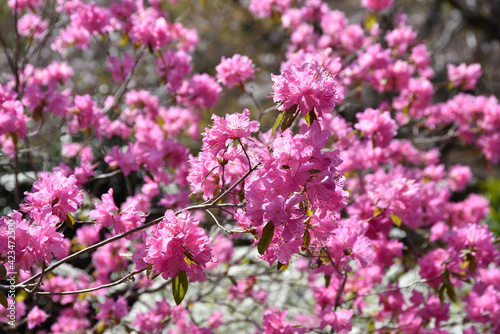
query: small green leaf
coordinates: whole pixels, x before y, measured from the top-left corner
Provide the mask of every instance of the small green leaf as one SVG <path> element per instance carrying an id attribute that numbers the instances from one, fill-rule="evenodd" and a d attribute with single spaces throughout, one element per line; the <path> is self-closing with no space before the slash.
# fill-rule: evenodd
<path id="1" fill-rule="evenodd" d="M 7 135 L 10 135 L 15 146 L 17 146 L 18 140 L 18 136 L 16 132 L 11 132 Z"/>
<path id="2" fill-rule="evenodd" d="M 260 255 L 263 255 L 266 251 L 269 246 L 274 235 L 274 229 L 275 229 L 274 225 L 272 221 L 269 221 L 264 228 L 260 239 L 258 242 L 257 248 Z"/>
<path id="3" fill-rule="evenodd" d="M 4 265 L 0 265 L 0 277 L 5 278 L 7 277 L 7 272 Z"/>
<path id="4" fill-rule="evenodd" d="M 102 320 L 103 321 L 98 322 L 95 332 L 98 334 L 100 334 L 104 333 L 104 332 L 106 328 L 106 322 Z"/>
<path id="5" fill-rule="evenodd" d="M 378 207 L 376 207 L 373 214 L 373 218 L 374 218 L 380 215 L 380 214 L 385 210 Z"/>
<path id="6" fill-rule="evenodd" d="M 295 105 L 285 110 L 285 114 L 283 120 L 281 124 L 281 130 L 284 131 L 290 127 L 293 123 L 298 114 L 299 113 L 296 113 L 298 106 L 299 105 Z"/>
<path id="7" fill-rule="evenodd" d="M 304 240 L 303 243 L 301 250 L 304 251 L 310 246 L 311 239 L 311 235 L 310 234 L 309 229 L 306 229 L 304 233 L 303 240 Z"/>
<path id="8" fill-rule="evenodd" d="M 188 288 L 188 279 L 185 271 L 179 271 L 179 274 L 172 281 L 172 291 L 174 299 L 176 303 L 176 305 L 179 305 L 183 300 L 187 292 Z"/>
<path id="9" fill-rule="evenodd" d="M 69 213 L 67 214 L 68 218 L 65 221 L 66 225 L 69 225 L 67 226 L 73 229 L 75 224 L 75 218 Z"/>
<path id="10" fill-rule="evenodd" d="M 237 286 L 237 281 L 233 278 L 235 277 L 229 276 L 227 276 L 231 282 L 233 284 L 231 285 Z"/>
<path id="11" fill-rule="evenodd" d="M 477 262 L 475 257 L 472 253 L 468 253 L 467 252 L 466 259 L 469 264 L 469 272 L 470 274 L 474 274 L 475 271 L 477 266 Z"/>
<path id="12" fill-rule="evenodd" d="M 394 214 L 391 214 L 390 216 L 392 220 L 398 228 L 399 226 L 400 228 L 402 221 L 400 217 Z"/>
<path id="13" fill-rule="evenodd" d="M 331 275 L 326 275 L 324 276 L 325 282 L 325 288 L 328 288 L 330 284 L 331 280 Z"/>
<path id="14" fill-rule="evenodd" d="M 284 113 L 285 115 L 286 110 L 284 111 L 282 111 L 278 116 L 273 126 L 272 134 L 274 137 L 274 134 L 277 129 L 281 123 L 283 119 Z"/>
<path id="15" fill-rule="evenodd" d="M 456 302 L 456 293 L 454 287 L 451 282 L 450 277 L 450 273 L 448 269 L 446 269 L 443 276 L 443 286 L 444 286 L 446 290 L 446 294 L 447 294 L 451 301 Z"/>
<path id="16" fill-rule="evenodd" d="M 162 126 L 166 123 L 165 122 L 162 117 L 158 116 L 157 119 L 157 123 L 160 127 L 164 127 Z"/>
<path id="17" fill-rule="evenodd" d="M 305 121 L 306 121 L 309 126 L 317 119 L 314 109 L 312 110 L 304 116 Z"/>
<path id="18" fill-rule="evenodd" d="M 370 331 L 374 331 L 376 329 L 374 321 L 373 320 L 371 321 L 367 324 L 367 330 Z"/>
<path id="19" fill-rule="evenodd" d="M 278 271 L 280 270 L 284 271 L 288 268 L 288 264 L 285 264 L 278 261 L 277 265 L 277 269 Z"/>
<path id="20" fill-rule="evenodd" d="M 439 289 L 439 298 L 441 306 L 443 305 L 444 301 L 445 286 L 443 284 Z"/>
<path id="21" fill-rule="evenodd" d="M 370 13 L 365 19 L 363 25 L 364 23 L 364 28 L 368 31 L 370 31 L 373 26 L 377 23 L 377 15 L 374 13 Z"/>
<path id="22" fill-rule="evenodd" d="M 8 302 L 6 298 L 3 294 L 4 293 L 0 293 L 0 304 L 6 308 L 8 308 Z"/>
<path id="23" fill-rule="evenodd" d="M 120 46 L 125 46 L 129 41 L 130 40 L 127 34 L 124 34 L 120 40 Z"/>

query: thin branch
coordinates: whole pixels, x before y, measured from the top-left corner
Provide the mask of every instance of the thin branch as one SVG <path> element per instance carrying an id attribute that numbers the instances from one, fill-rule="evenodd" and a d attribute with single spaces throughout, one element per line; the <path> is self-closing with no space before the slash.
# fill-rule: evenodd
<path id="1" fill-rule="evenodd" d="M 69 295 L 86 293 L 98 290 L 115 286 L 120 284 L 128 280 L 135 275 L 142 272 L 146 270 L 148 268 L 143 268 L 143 269 L 136 271 L 131 272 L 127 275 L 116 281 L 96 287 L 79 290 L 72 291 L 58 292 L 38 292 L 35 294 L 40 295 Z M 26 292 L 30 293 L 30 290 Z"/>
<path id="2" fill-rule="evenodd" d="M 114 171 L 106 174 L 102 174 L 97 176 L 95 176 L 89 179 L 89 181 L 94 180 L 103 179 L 107 178 L 120 174 L 122 172 L 121 169 L 118 169 Z"/>
<path id="3" fill-rule="evenodd" d="M 45 272 L 45 268 L 46 268 L 45 262 L 43 262 L 42 268 L 41 275 L 39 279 L 34 287 L 31 291 L 27 290 L 27 292 L 31 294 L 31 293 L 35 293 L 36 291 L 39 287 L 43 279 L 43 276 Z"/>
<path id="4" fill-rule="evenodd" d="M 52 271 L 61 265 L 80 256 L 84 254 L 92 251 L 112 242 L 123 238 L 130 235 L 148 228 L 158 223 L 164 219 L 164 215 L 150 222 L 123 233 L 119 234 L 95 244 L 88 247 L 70 255 L 60 260 L 47 268 L 45 271 L 47 273 Z M 176 215 L 184 211 L 198 210 L 199 209 L 201 210 L 209 208 L 226 207 L 228 206 L 237 207 L 239 204 L 224 203 L 226 204 L 216 204 L 211 203 L 205 204 L 192 206 L 185 208 L 175 212 Z M 39 273 L 16 285 L 16 288 L 25 288 L 27 284 L 32 282 L 41 276 L 41 273 Z"/>
<path id="5" fill-rule="evenodd" d="M 213 214 L 214 213 L 210 212 L 207 208 L 207 210 L 204 210 L 211 215 L 218 227 L 222 229 L 224 231 L 229 234 L 232 234 L 232 232 L 222 226 L 217 219 Z"/>
<path id="6" fill-rule="evenodd" d="M 214 204 L 224 197 L 235 188 L 242 182 L 256 169 L 261 165 L 259 164 L 258 164 L 253 167 L 247 172 L 237 181 L 230 187 L 222 193 L 212 200 L 210 204 Z"/>

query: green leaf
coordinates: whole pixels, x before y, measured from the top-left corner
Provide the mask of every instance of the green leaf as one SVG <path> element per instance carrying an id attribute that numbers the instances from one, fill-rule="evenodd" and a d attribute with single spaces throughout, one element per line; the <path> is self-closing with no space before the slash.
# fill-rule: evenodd
<path id="1" fill-rule="evenodd" d="M 326 275 L 324 276 L 325 282 L 325 288 L 328 288 L 330 284 L 331 280 L 331 275 Z"/>
<path id="2" fill-rule="evenodd" d="M 285 112 L 283 120 L 281 124 L 281 130 L 284 131 L 290 127 L 293 123 L 298 114 L 299 113 L 296 113 L 298 106 L 299 105 L 295 105 L 285 110 Z"/>
<path id="3" fill-rule="evenodd" d="M 304 116 L 304 118 L 309 126 L 317 119 L 314 109 L 312 110 Z"/>
<path id="4" fill-rule="evenodd" d="M 264 228 L 260 239 L 258 242 L 257 248 L 260 255 L 263 255 L 266 251 L 269 246 L 274 235 L 274 229 L 275 229 L 274 225 L 272 221 L 269 221 Z"/>
<path id="5" fill-rule="evenodd" d="M 385 210 L 378 207 L 376 207 L 374 211 L 372 219 L 373 218 L 374 218 L 380 215 L 380 214 Z"/>
<path id="6" fill-rule="evenodd" d="M 278 261 L 277 265 L 277 269 L 278 271 L 280 270 L 284 271 L 288 268 L 288 264 L 285 264 Z"/>
<path id="7" fill-rule="evenodd" d="M 370 331 L 374 331 L 376 329 L 375 324 L 373 320 L 371 320 L 367 325 L 367 330 Z"/>
<path id="8" fill-rule="evenodd" d="M 446 289 L 446 293 L 450 299 L 451 301 L 456 302 L 456 293 L 454 288 L 450 280 L 450 273 L 448 269 L 446 269 L 443 276 L 443 285 Z"/>
<path id="9" fill-rule="evenodd" d="M 377 23 L 377 15 L 374 13 L 370 13 L 365 19 L 363 24 L 365 29 L 368 31 Z"/>
<path id="10" fill-rule="evenodd" d="M 65 221 L 66 225 L 69 225 L 67 226 L 73 229 L 75 224 L 75 218 L 69 213 L 67 214 L 68 218 Z"/>
<path id="11" fill-rule="evenodd" d="M 124 34 L 120 40 L 120 46 L 125 46 L 130 40 L 127 34 Z"/>
<path id="12" fill-rule="evenodd" d="M 445 286 L 443 284 L 439 289 L 439 298 L 441 306 L 443 305 L 444 301 Z"/>
<path id="13" fill-rule="evenodd" d="M 283 119 L 284 113 L 285 115 L 286 110 L 283 110 L 278 116 L 273 126 L 272 134 L 274 137 L 274 134 L 278 127 L 281 123 Z"/>
<path id="14" fill-rule="evenodd" d="M 390 216 L 392 220 L 398 228 L 399 227 L 400 227 L 402 222 L 401 218 L 398 216 L 394 214 L 391 214 Z"/>
<path id="15" fill-rule="evenodd" d="M 475 271 L 477 266 L 477 262 L 475 256 L 471 253 L 467 253 L 466 255 L 466 259 L 469 264 L 469 272 L 470 274 L 474 274 Z"/>
<path id="16" fill-rule="evenodd" d="M 302 251 L 305 251 L 310 245 L 311 240 L 311 236 L 309 231 L 310 230 L 306 228 L 305 233 L 304 231 L 303 241 L 304 239 L 303 244 L 301 248 Z"/>
<path id="17" fill-rule="evenodd" d="M 229 276 L 227 276 L 231 282 L 233 284 L 231 285 L 237 286 L 237 281 L 233 278 L 235 277 Z"/>
<path id="18" fill-rule="evenodd" d="M 158 116 L 157 119 L 157 123 L 160 127 L 164 127 L 162 126 L 166 123 L 165 122 L 162 117 Z"/>
<path id="19" fill-rule="evenodd" d="M 187 292 L 188 288 L 188 279 L 185 271 L 179 271 L 179 274 L 172 281 L 172 291 L 174 299 L 176 303 L 176 305 L 179 305 L 183 300 Z"/>
<path id="20" fill-rule="evenodd" d="M 0 265 L 0 277 L 5 278 L 7 277 L 7 270 L 6 270 L 4 265 Z"/>
<path id="21" fill-rule="evenodd" d="M 8 306 L 8 302 L 6 298 L 3 294 L 4 293 L 0 293 L 0 304 L 6 308 L 7 310 Z"/>

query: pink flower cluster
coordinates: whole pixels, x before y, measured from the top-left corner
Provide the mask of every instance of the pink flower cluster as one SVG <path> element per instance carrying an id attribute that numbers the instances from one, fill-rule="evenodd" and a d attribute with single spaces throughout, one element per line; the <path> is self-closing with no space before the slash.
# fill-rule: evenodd
<path id="1" fill-rule="evenodd" d="M 288 69 L 284 69 L 281 75 L 271 75 L 273 82 L 273 101 L 278 104 L 278 110 L 284 110 L 289 109 L 296 105 L 298 109 L 303 115 L 307 115 L 309 112 L 314 110 L 319 118 L 324 113 L 331 113 L 333 111 L 337 97 L 337 93 L 335 89 L 335 82 L 331 75 L 314 61 L 298 66 L 293 65 Z"/>
<path id="2" fill-rule="evenodd" d="M 464 90 L 471 90 L 475 88 L 480 77 L 482 73 L 480 64 L 475 63 L 468 66 L 463 63 L 457 66 L 450 64 L 447 65 L 448 75 L 449 80 L 453 87 L 460 87 Z"/>
<path id="3" fill-rule="evenodd" d="M 151 235 L 145 240 L 146 246 L 145 251 L 144 262 L 151 264 L 153 272 L 161 274 L 164 279 L 173 278 L 177 277 L 180 271 L 185 271 L 192 281 L 201 281 L 205 280 L 203 270 L 212 257 L 212 250 L 208 247 L 210 239 L 202 228 L 198 227 L 199 221 L 195 218 L 191 216 L 189 212 L 183 212 L 177 215 L 173 211 L 169 210 L 165 214 L 165 218 L 151 231 Z"/>
<path id="4" fill-rule="evenodd" d="M 250 78 L 254 78 L 254 69 L 252 61 L 246 56 L 237 54 L 232 57 L 228 59 L 222 57 L 220 64 L 216 66 L 217 76 L 217 80 L 229 88 L 231 88 L 239 84 L 242 86 L 246 79 Z"/>

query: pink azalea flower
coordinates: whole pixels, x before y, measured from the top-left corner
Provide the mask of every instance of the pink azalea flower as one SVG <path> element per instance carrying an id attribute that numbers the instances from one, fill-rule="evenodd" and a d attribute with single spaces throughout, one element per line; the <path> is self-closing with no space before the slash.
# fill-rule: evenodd
<path id="1" fill-rule="evenodd" d="M 43 207 L 48 206 L 52 209 L 52 214 L 58 217 L 62 221 L 66 221 L 68 213 L 74 213 L 83 200 L 82 192 L 77 187 L 77 181 L 75 176 L 66 177 L 60 172 L 55 172 L 51 174 L 46 172 L 42 172 L 39 179 L 33 185 L 32 192 L 25 192 L 27 204 L 22 207 L 24 212 L 29 212 L 32 217 L 35 212 L 41 211 Z"/>
<path id="2" fill-rule="evenodd" d="M 392 6 L 394 1 L 395 0 L 362 0 L 362 6 L 373 11 L 380 11 Z"/>
<path id="3" fill-rule="evenodd" d="M 191 107 L 204 108 L 213 108 L 219 99 L 219 96 L 222 90 L 219 84 L 215 80 L 215 79 L 207 74 L 201 74 L 195 73 L 192 78 L 187 81 L 184 81 L 182 85 L 177 92 L 177 98 L 179 102 Z"/>
<path id="4" fill-rule="evenodd" d="M 269 309 L 264 311 L 263 320 L 263 324 L 264 330 L 266 334 L 279 334 L 283 333 L 288 334 L 301 334 L 306 332 L 306 328 L 301 328 L 295 327 L 289 324 L 285 319 L 287 314 L 288 310 L 280 311 L 276 309 Z"/>
<path id="5" fill-rule="evenodd" d="M 100 311 L 96 314 L 96 319 L 100 320 L 104 320 L 105 322 L 109 322 L 115 319 L 120 319 L 128 314 L 128 305 L 126 300 L 123 296 L 119 296 L 116 302 L 114 299 L 107 297 L 104 303 L 99 303 Z"/>
<path id="6" fill-rule="evenodd" d="M 27 13 L 21 17 L 18 22 L 18 30 L 20 35 L 25 36 L 32 36 L 37 39 L 42 37 L 47 30 L 49 23 L 41 18 L 37 15 L 32 13 Z"/>
<path id="7" fill-rule="evenodd" d="M 274 93 L 273 98 L 274 102 L 279 104 L 278 110 L 286 110 L 297 104 L 299 111 L 304 115 L 308 114 L 310 111 L 315 110 L 318 117 L 325 113 L 333 112 L 337 95 L 335 88 L 335 81 L 328 72 L 327 72 L 314 61 L 299 66 L 292 65 L 289 69 L 283 70 L 281 75 L 271 75 L 274 83 L 273 88 Z"/>
<path id="8" fill-rule="evenodd" d="M 361 113 L 357 113 L 356 116 L 360 121 L 353 127 L 363 132 L 364 136 L 374 140 L 375 144 L 383 148 L 387 147 L 397 133 L 397 124 L 391 117 L 389 112 L 382 112 L 370 108 Z"/>
<path id="9" fill-rule="evenodd" d="M 130 73 L 136 64 L 134 58 L 128 54 L 124 54 L 123 60 L 120 61 L 117 57 L 108 57 L 108 62 L 111 64 L 108 68 L 112 73 L 113 80 L 118 83 L 124 81 Z"/>
<path id="10" fill-rule="evenodd" d="M 463 63 L 458 66 L 447 64 L 448 76 L 450 83 L 455 87 L 460 87 L 465 90 L 470 90 L 475 88 L 480 77 L 482 73 L 480 64 L 475 63 L 468 66 Z"/>
<path id="11" fill-rule="evenodd" d="M 208 246 L 210 241 L 210 237 L 208 237 L 203 229 L 198 227 L 199 222 L 186 211 L 176 216 L 173 211 L 169 210 L 165 214 L 164 220 L 154 227 L 150 237 L 146 239 L 147 256 L 143 259 L 147 263 L 153 264 L 153 271 L 157 273 L 161 273 L 163 278 L 167 279 L 177 277 L 179 271 L 194 272 L 202 273 L 207 263 L 212 259 L 212 251 Z"/>
<path id="12" fill-rule="evenodd" d="M 45 322 L 50 316 L 49 314 L 42 310 L 36 305 L 36 306 L 31 309 L 27 316 L 28 324 L 28 329 L 32 329 L 41 324 Z"/>
<path id="13" fill-rule="evenodd" d="M 352 328 L 352 323 L 350 320 L 354 313 L 352 309 L 350 310 L 342 309 L 339 311 L 334 311 L 329 307 L 325 307 L 318 316 L 321 318 L 320 328 L 323 329 L 329 324 L 336 332 L 344 333 L 350 331 Z"/>
<path id="14" fill-rule="evenodd" d="M 252 61 L 246 56 L 236 54 L 231 58 L 227 59 L 223 56 L 220 64 L 216 66 L 217 76 L 217 80 L 229 88 L 231 88 L 239 84 L 243 84 L 246 79 L 250 78 L 254 78 L 254 70 Z"/>

